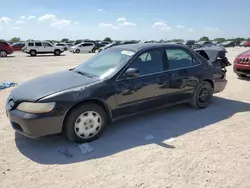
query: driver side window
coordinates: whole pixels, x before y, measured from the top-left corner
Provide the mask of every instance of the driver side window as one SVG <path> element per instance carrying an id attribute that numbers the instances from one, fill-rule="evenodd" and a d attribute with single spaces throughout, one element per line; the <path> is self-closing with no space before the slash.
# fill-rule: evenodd
<path id="1" fill-rule="evenodd" d="M 160 72 L 164 71 L 163 64 L 163 58 L 161 49 L 155 49 L 153 50 L 147 51 L 138 56 L 129 66 L 128 69 L 131 68 L 137 69 L 139 72 L 139 76 L 143 76 Z"/>

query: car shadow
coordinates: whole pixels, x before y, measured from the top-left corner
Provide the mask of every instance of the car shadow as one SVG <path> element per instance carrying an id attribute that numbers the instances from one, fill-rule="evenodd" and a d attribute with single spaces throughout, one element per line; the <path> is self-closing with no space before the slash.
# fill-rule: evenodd
<path id="1" fill-rule="evenodd" d="M 10 58 L 14 58 L 16 56 L 10 55 L 9 55 L 5 57 L 0 57 L 0 59 L 5 59 L 6 57 L 6 59 Z"/>
<path id="2" fill-rule="evenodd" d="M 15 141 L 17 147 L 21 153 L 32 161 L 42 164 L 66 164 L 80 162 L 105 157 L 134 148 L 150 144 L 155 144 L 166 149 L 175 149 L 174 145 L 165 144 L 166 139 L 177 137 L 202 128 L 226 119 L 237 113 L 248 111 L 250 110 L 250 104 L 239 101 L 216 97 L 214 97 L 213 102 L 208 108 L 201 110 L 196 110 L 191 108 L 187 105 L 181 105 L 163 109 L 118 121 L 107 128 L 103 135 L 98 139 L 88 144 L 95 150 L 86 154 L 82 154 L 77 144 L 70 142 L 63 136 L 51 136 L 39 139 L 31 139 L 16 133 Z M 154 139 L 150 140 L 144 138 L 149 135 L 153 135 Z"/>
<path id="3" fill-rule="evenodd" d="M 238 77 L 239 80 L 248 81 L 250 81 L 250 76 L 245 76 L 247 77 Z"/>
<path id="4" fill-rule="evenodd" d="M 26 57 L 30 57 L 34 58 L 39 57 L 55 57 L 66 56 L 66 54 L 62 54 L 59 56 L 57 56 L 53 54 L 45 55 L 39 55 L 41 54 L 34 56 L 27 55 Z"/>

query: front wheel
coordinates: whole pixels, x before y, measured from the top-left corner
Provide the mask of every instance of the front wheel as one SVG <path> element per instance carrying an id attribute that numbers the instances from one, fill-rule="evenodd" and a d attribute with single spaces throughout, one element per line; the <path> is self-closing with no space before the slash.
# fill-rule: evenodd
<path id="1" fill-rule="evenodd" d="M 81 50 L 77 49 L 76 48 L 75 53 L 80 53 L 80 51 Z"/>
<path id="2" fill-rule="evenodd" d="M 70 112 L 67 117 L 64 126 L 64 132 L 69 139 L 74 142 L 78 143 L 89 142 L 94 140 L 100 137 L 104 130 L 107 122 L 106 114 L 102 107 L 99 106 L 91 103 L 90 103 L 77 107 Z"/>
<path id="3" fill-rule="evenodd" d="M 190 102 L 191 106 L 194 108 L 199 109 L 203 109 L 207 107 L 211 102 L 213 94 L 213 89 L 211 83 L 204 81 L 197 87 L 194 93 Z"/>

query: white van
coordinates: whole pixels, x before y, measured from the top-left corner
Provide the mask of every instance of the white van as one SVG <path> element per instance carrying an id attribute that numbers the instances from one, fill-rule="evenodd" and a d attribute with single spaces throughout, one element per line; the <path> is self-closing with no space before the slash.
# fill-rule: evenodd
<path id="1" fill-rule="evenodd" d="M 70 52 L 75 53 L 94 53 L 95 51 L 95 44 L 93 43 L 87 42 L 83 42 L 85 43 L 81 43 L 77 45 L 70 48 Z"/>

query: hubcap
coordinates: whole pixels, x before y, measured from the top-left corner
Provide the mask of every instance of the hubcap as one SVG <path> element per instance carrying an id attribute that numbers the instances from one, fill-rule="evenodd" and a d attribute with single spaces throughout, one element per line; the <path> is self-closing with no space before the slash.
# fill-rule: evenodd
<path id="1" fill-rule="evenodd" d="M 5 51 L 1 51 L 0 54 L 1 57 L 5 57 L 7 55 Z"/>
<path id="2" fill-rule="evenodd" d="M 207 88 L 202 88 L 199 94 L 199 101 L 200 103 L 204 103 L 207 102 L 209 96 L 209 92 L 208 92 Z"/>
<path id="3" fill-rule="evenodd" d="M 74 126 L 75 133 L 81 138 L 86 139 L 90 138 L 96 135 L 99 131 L 102 125 L 102 121 L 101 117 L 97 112 L 91 111 L 87 111 L 80 115 L 77 119 Z"/>

